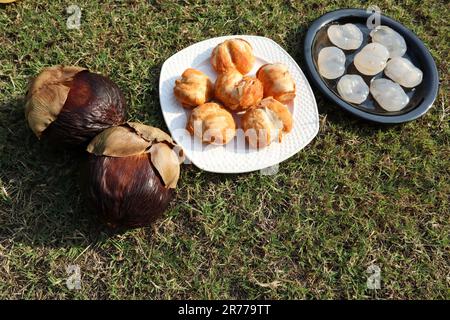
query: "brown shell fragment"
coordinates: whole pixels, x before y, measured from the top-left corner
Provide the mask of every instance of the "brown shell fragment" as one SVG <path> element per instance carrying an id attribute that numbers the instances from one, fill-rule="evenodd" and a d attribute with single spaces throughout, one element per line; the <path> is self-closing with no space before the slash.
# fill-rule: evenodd
<path id="1" fill-rule="evenodd" d="M 181 149 L 176 145 L 168 134 L 157 128 L 134 122 L 130 122 L 123 125 L 109 128 L 105 130 L 94 138 L 88 146 L 87 151 L 98 156 L 121 157 L 130 157 L 150 153 L 151 157 L 151 162 L 158 172 L 164 182 L 166 188 L 175 188 L 180 174 L 180 165 L 184 159 Z"/>
<path id="2" fill-rule="evenodd" d="M 107 128 L 125 123 L 126 119 L 126 103 L 120 88 L 112 81 L 104 76 L 84 70 L 75 75 L 74 79 L 70 84 L 70 90 L 66 102 L 56 120 L 43 132 L 42 137 L 58 144 L 78 146 L 85 146 L 98 134 Z"/>
<path id="3" fill-rule="evenodd" d="M 44 68 L 35 79 L 30 82 L 25 101 L 25 113 L 29 126 L 38 138 L 52 143 L 58 146 L 80 147 L 84 148 L 94 137 L 104 130 L 112 126 L 116 126 L 126 122 L 126 105 L 124 97 L 120 89 L 113 81 L 102 75 L 90 72 L 80 67 L 58 65 L 53 67 Z"/>
<path id="4" fill-rule="evenodd" d="M 52 67 L 46 68 L 34 79 L 29 84 L 28 91 L 26 96 L 25 109 L 25 113 L 29 126 L 39 139 L 43 131 L 56 119 L 64 105 L 68 96 L 70 89 L 70 83 L 76 74 L 86 69 L 80 67 L 56 65 Z"/>
<path id="5" fill-rule="evenodd" d="M 160 217 L 167 208 L 173 198 L 174 192 L 173 188 L 166 188 L 162 180 L 152 164 L 150 158 L 151 154 L 144 154 L 127 157 L 119 157 L 97 156 L 91 153 L 88 159 L 86 187 L 87 199 L 93 211 L 108 227 L 116 229 L 134 228 L 147 226 Z"/>
<path id="6" fill-rule="evenodd" d="M 124 157 L 141 154 L 145 153 L 147 149 L 151 146 L 150 142 L 137 135 L 135 131 L 126 126 L 116 126 L 105 130 L 95 137 L 87 147 L 87 151 L 96 155 L 101 155 L 115 157 Z"/>
<path id="7" fill-rule="evenodd" d="M 178 156 L 174 150 L 164 143 L 157 143 L 152 145 L 150 149 L 151 161 L 163 180 L 166 188 L 175 188 L 180 175 L 180 168 Z"/>
<path id="8" fill-rule="evenodd" d="M 148 126 L 140 123 L 134 122 L 127 122 L 128 126 L 134 129 L 134 130 L 138 135 L 144 139 L 149 142 L 155 142 L 153 141 L 160 142 L 165 141 L 171 144 L 175 144 L 174 143 L 172 139 L 168 134 L 161 130 L 155 127 Z"/>

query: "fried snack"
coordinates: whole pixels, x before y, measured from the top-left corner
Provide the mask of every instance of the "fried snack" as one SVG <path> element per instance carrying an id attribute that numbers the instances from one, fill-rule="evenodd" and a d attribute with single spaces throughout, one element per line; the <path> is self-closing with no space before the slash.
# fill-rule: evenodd
<path id="1" fill-rule="evenodd" d="M 264 97 L 267 97 L 271 96 L 277 100 L 283 103 L 287 103 L 291 101 L 295 98 L 295 83 L 287 68 L 284 64 L 278 63 L 273 64 L 266 64 L 260 67 L 257 73 L 257 78 L 262 82 L 264 89 Z"/>
<path id="2" fill-rule="evenodd" d="M 262 100 L 256 108 L 248 110 L 243 116 L 241 122 L 247 140 L 252 148 L 263 148 L 269 145 L 274 141 L 281 142 L 283 134 L 290 132 L 292 130 L 293 122 L 292 117 L 287 107 L 272 97 L 267 97 Z"/>
<path id="3" fill-rule="evenodd" d="M 215 97 L 223 103 L 228 108 L 233 111 L 242 111 L 257 105 L 263 97 L 263 84 L 255 77 L 244 76 L 239 72 L 235 70 L 231 70 L 219 75 L 216 81 L 215 88 Z"/>
<path id="4" fill-rule="evenodd" d="M 180 79 L 175 81 L 174 94 L 177 100 L 181 103 L 183 107 L 190 109 L 194 108 L 199 105 L 203 104 L 210 101 L 213 97 L 214 91 L 214 87 L 212 82 L 207 75 L 200 71 L 192 68 L 189 68 L 184 71 Z"/>
<path id="5" fill-rule="evenodd" d="M 237 70 L 243 74 L 248 73 L 253 67 L 255 59 L 251 45 L 246 41 L 242 39 L 229 39 L 216 46 L 212 53 L 211 58 L 211 63 L 214 69 L 219 73 L 223 73 L 233 69 Z"/>
<path id="6" fill-rule="evenodd" d="M 186 129 L 193 135 L 199 137 L 204 142 L 219 145 L 227 144 L 236 134 L 236 125 L 233 117 L 229 111 L 228 111 L 218 103 L 211 102 L 200 105 L 193 110 L 188 121 Z"/>

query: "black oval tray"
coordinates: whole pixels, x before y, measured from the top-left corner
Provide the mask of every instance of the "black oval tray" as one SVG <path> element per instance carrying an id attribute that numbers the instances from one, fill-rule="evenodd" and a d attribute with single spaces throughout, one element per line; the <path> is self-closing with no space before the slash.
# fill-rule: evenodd
<path id="1" fill-rule="evenodd" d="M 380 123 L 400 123 L 414 120 L 426 113 L 432 106 L 437 96 L 439 81 L 436 65 L 430 53 L 421 40 L 411 31 L 398 22 L 384 15 L 380 16 L 381 25 L 389 26 L 403 36 L 407 45 L 407 51 L 404 57 L 408 58 L 413 64 L 423 71 L 423 82 L 415 88 L 411 89 L 404 88 L 410 99 L 409 104 L 402 110 L 395 112 L 389 112 L 382 109 L 370 95 L 366 101 L 359 105 L 349 103 L 340 98 L 337 92 L 336 86 L 339 79 L 331 80 L 321 77 L 317 67 L 317 59 L 319 51 L 324 47 L 333 45 L 328 39 L 326 31 L 329 25 L 351 23 L 356 24 L 361 30 L 364 36 L 363 45 L 357 50 L 344 51 L 347 59 L 346 66 L 346 73 L 360 74 L 369 86 L 373 77 L 365 76 L 357 72 L 352 62 L 355 54 L 361 50 L 368 41 L 370 30 L 366 25 L 367 18 L 373 13 L 360 9 L 340 9 L 326 14 L 314 21 L 308 30 L 304 44 L 304 54 L 306 62 L 306 70 L 310 80 L 326 97 L 347 111 L 361 118 Z M 375 76 L 375 78 L 384 77 L 382 72 Z"/>

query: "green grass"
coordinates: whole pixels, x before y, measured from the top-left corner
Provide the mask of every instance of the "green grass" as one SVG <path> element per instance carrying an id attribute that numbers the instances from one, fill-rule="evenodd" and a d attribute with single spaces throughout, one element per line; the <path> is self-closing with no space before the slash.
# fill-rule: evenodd
<path id="1" fill-rule="evenodd" d="M 158 81 L 161 64 L 178 50 L 203 39 L 230 34 L 252 34 L 268 36 L 278 42 L 303 66 L 302 40 L 310 23 L 324 13 L 342 7 L 364 7 L 369 3 L 356 1 L 217 1 L 213 2 L 153 1 L 51 1 L 20 0 L 14 4 L 0 6 L 0 299 L 31 298 L 190 298 L 286 298 L 290 299 L 335 298 L 433 298 L 450 299 L 449 252 L 450 191 L 449 64 L 449 7 L 446 1 L 376 1 L 384 13 L 397 19 L 418 34 L 430 50 L 437 63 L 441 80 L 439 97 L 428 114 L 416 121 L 399 126 L 385 127 L 364 123 L 349 116 L 315 92 L 319 106 L 321 127 L 318 135 L 310 145 L 281 165 L 277 176 L 261 176 L 258 172 L 238 175 L 221 175 L 204 172 L 191 165 L 184 166 L 176 198 L 164 218 L 152 227 L 111 236 L 98 227 L 85 208 L 77 182 L 83 155 L 55 149 L 38 141 L 27 127 L 23 112 L 23 97 L 28 79 L 44 67 L 60 63 L 81 65 L 110 76 L 123 90 L 130 104 L 129 118 L 166 129 L 159 107 Z M 65 8 L 72 3 L 83 7 L 81 31 L 67 30 Z M 373 263 L 380 265 L 383 287 L 376 291 L 366 289 L 366 268 Z M 82 274 L 82 290 L 69 290 L 66 286 L 66 266 L 78 263 Z"/>

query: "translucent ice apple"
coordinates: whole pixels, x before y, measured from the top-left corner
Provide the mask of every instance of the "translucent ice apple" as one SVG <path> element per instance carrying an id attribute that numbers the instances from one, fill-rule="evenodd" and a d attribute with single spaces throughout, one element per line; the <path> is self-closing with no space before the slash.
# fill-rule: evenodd
<path id="1" fill-rule="evenodd" d="M 372 81 L 370 87 L 370 92 L 374 98 L 383 109 L 394 112 L 403 109 L 409 102 L 409 98 L 404 91 L 400 85 L 388 79 L 381 78 Z"/>
<path id="2" fill-rule="evenodd" d="M 343 76 L 339 81 L 337 85 L 337 89 L 339 94 L 345 101 L 357 104 L 364 102 L 367 98 L 369 93 L 369 88 L 360 75 L 352 75 L 348 74 Z"/>
<path id="3" fill-rule="evenodd" d="M 345 64 L 346 58 L 344 52 L 340 49 L 336 47 L 324 47 L 319 53 L 318 59 L 318 63 L 319 73 L 324 77 L 328 79 L 334 79 L 338 78 L 344 74 L 345 70 Z"/>
<path id="4" fill-rule="evenodd" d="M 358 53 L 356 55 L 354 60 L 354 64 L 357 70 L 363 74 L 368 75 L 374 75 L 379 73 L 384 69 L 389 58 L 389 52 L 387 48 L 382 45 L 378 43 L 369 43 Z"/>
<path id="5" fill-rule="evenodd" d="M 329 39 L 333 44 L 342 49 L 347 50 L 353 50 L 357 49 L 361 46 L 363 39 L 363 35 L 360 29 L 356 25 L 348 23 L 344 25 L 332 25 L 328 27 L 327 34 Z"/>
<path id="6" fill-rule="evenodd" d="M 422 82 L 423 74 L 421 70 L 413 65 L 408 59 L 400 57 L 395 57 L 388 62 L 384 71 L 387 77 L 391 79 L 402 86 L 408 88 L 412 88 L 417 86 Z"/>
<path id="7" fill-rule="evenodd" d="M 385 26 L 379 26 L 372 30 L 370 34 L 373 42 L 382 44 L 389 50 L 390 58 L 399 57 L 403 56 L 407 50 L 407 46 L 405 41 L 403 37 L 398 33 L 389 27 Z"/>

